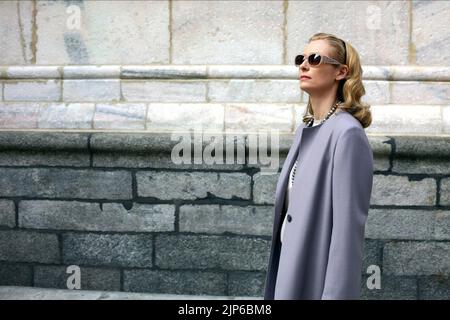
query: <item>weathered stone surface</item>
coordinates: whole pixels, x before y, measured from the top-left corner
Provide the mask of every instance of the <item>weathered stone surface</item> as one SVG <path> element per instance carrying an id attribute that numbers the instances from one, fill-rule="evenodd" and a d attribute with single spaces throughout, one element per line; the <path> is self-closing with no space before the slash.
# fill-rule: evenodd
<path id="1" fill-rule="evenodd" d="M 172 140 L 172 135 L 169 133 L 154 132 L 150 133 L 136 133 L 128 132 L 124 133 L 114 132 L 93 132 L 90 141 L 90 147 L 92 151 L 122 151 L 125 149 L 131 152 L 155 153 L 160 152 L 169 152 L 177 143 L 177 139 Z"/>
<path id="2" fill-rule="evenodd" d="M 442 127 L 443 133 L 448 134 L 450 133 L 450 106 L 443 106 L 442 109 L 442 118 L 443 116 L 442 122 L 443 120 Z"/>
<path id="3" fill-rule="evenodd" d="M 450 279 L 448 275 L 442 275 L 440 276 L 424 276 L 418 277 L 419 296 L 418 298 L 422 300 L 450 300 Z"/>
<path id="4" fill-rule="evenodd" d="M 2 226 L 11 227 L 11 228 L 16 226 L 15 210 L 15 206 L 13 201 L 11 200 L 1 199 L 0 202 L 0 226 Z"/>
<path id="5" fill-rule="evenodd" d="M 126 270 L 124 273 L 124 290 L 135 292 L 146 292 L 178 294 L 198 294 L 221 295 L 225 295 L 226 291 L 227 281 L 225 273 L 198 271 L 181 271 L 159 270 Z"/>
<path id="6" fill-rule="evenodd" d="M 435 217 L 435 223 L 433 237 L 438 240 L 449 240 L 450 238 L 450 212 L 447 210 L 436 210 Z"/>
<path id="7" fill-rule="evenodd" d="M 340 38 L 348 41 L 356 48 L 361 59 L 365 65 L 405 65 L 409 63 L 409 35 L 410 17 L 408 12 L 409 2 L 385 2 L 371 1 L 349 2 L 344 5 L 340 2 L 312 2 L 290 1 L 287 10 L 287 36 L 287 60 L 292 63 L 295 56 L 304 50 L 310 36 L 319 31 L 334 34 Z M 342 21 L 349 21 L 343 25 Z M 379 34 L 386 34 L 380 38 Z M 392 43 L 397 44 L 392 47 Z"/>
<path id="8" fill-rule="evenodd" d="M 424 174 L 422 173 L 431 174 L 450 174 L 450 168 L 449 164 L 450 162 L 450 158 L 444 158 L 440 159 L 436 158 L 417 158 L 394 158 L 392 171 L 399 173 L 414 174 Z"/>
<path id="9" fill-rule="evenodd" d="M 178 53 L 173 55 L 173 64 L 283 64 L 283 59 L 283 2 L 264 1 L 255 3 L 239 2 L 228 3 L 219 1 L 189 2 L 179 2 L 175 1 L 172 5 L 172 28 L 173 32 L 171 41 L 173 46 L 172 51 Z"/>
<path id="10" fill-rule="evenodd" d="M 14 65 L 6 67 L 5 73 L 7 79 L 62 79 L 61 68 L 57 66 L 43 66 L 33 65 L 23 66 Z"/>
<path id="11" fill-rule="evenodd" d="M 212 80 L 208 81 L 208 101 L 217 102 L 242 103 L 259 103 L 255 106 L 263 105 L 267 103 L 286 103 L 290 104 L 300 101 L 301 95 L 299 87 L 299 81 L 288 79 L 283 80 L 273 79 L 262 80 L 258 79 L 229 79 L 225 80 L 219 81 Z"/>
<path id="12" fill-rule="evenodd" d="M 164 64 L 170 63 L 169 50 L 169 3 L 162 1 L 114 1 L 108 2 L 100 1 L 67 2 L 57 1 L 38 1 L 36 5 L 36 30 L 39 41 L 35 44 L 36 48 L 36 64 L 51 65 L 57 64 L 66 65 L 99 65 L 144 63 L 153 64 L 157 63 Z M 32 21 L 31 16 L 26 20 Z M 17 48 L 16 53 L 21 51 Z M 21 38 L 16 34 L 17 39 Z"/>
<path id="13" fill-rule="evenodd" d="M 407 176 L 381 175 L 374 175 L 373 184 L 373 188 L 371 198 L 371 205 L 410 205 L 423 206 L 434 206 L 436 203 L 436 181 L 432 178 L 424 178 L 419 181 L 411 181 Z"/>
<path id="14" fill-rule="evenodd" d="M 293 108 L 289 105 L 281 105 L 281 106 L 265 104 L 227 104 L 225 108 L 225 129 L 230 131 L 245 132 L 254 132 L 260 130 L 276 130 L 280 133 L 293 132 Z"/>
<path id="15" fill-rule="evenodd" d="M 186 295 L 168 294 L 146 293 L 136 293 L 130 292 L 82 290 L 53 289 L 45 288 L 21 287 L 17 286 L 0 286 L 0 299 L 3 300 L 263 300 L 262 297 L 243 297 L 208 295 Z"/>
<path id="16" fill-rule="evenodd" d="M 414 62 L 420 65 L 434 65 L 439 66 L 448 65 L 450 54 L 450 41 L 446 32 L 435 32 L 448 22 L 450 6 L 448 2 L 434 1 L 412 1 L 412 10 L 413 22 L 411 31 L 412 43 L 414 46 Z M 435 49 L 439 46 L 439 50 Z"/>
<path id="17" fill-rule="evenodd" d="M 21 150 L 25 151 L 36 150 L 47 151 L 51 150 L 66 151 L 88 151 L 88 133 L 68 132 L 41 132 L 25 131 L 21 132 L 13 131 L 5 131 L 0 134 L 0 150 Z"/>
<path id="18" fill-rule="evenodd" d="M 170 154 L 164 153 L 149 153 L 141 152 L 137 153 L 105 152 L 95 152 L 93 155 L 93 167 L 109 167 L 142 168 L 155 169 L 159 168 L 170 169 L 198 170 L 221 171 L 239 171 L 244 168 L 244 164 L 238 164 L 236 156 L 234 159 L 234 163 L 227 164 L 224 159 L 223 164 L 219 164 L 215 163 L 209 164 L 204 163 L 196 164 L 191 161 L 179 164 L 174 162 Z M 245 163 L 239 157 L 239 163 Z"/>
<path id="19" fill-rule="evenodd" d="M 395 276 L 381 275 L 381 289 L 374 288 L 370 290 L 367 285 L 367 280 L 370 275 L 365 275 L 367 276 L 363 276 L 361 283 L 362 288 L 361 291 L 361 300 L 417 300 L 417 281 L 414 277 Z"/>
<path id="20" fill-rule="evenodd" d="M 398 242 L 390 242 L 385 245 L 384 250 L 383 257 L 384 273 L 391 275 L 431 275 L 446 274 L 450 273 L 450 255 L 448 254 L 450 251 L 450 243 L 444 242 L 427 242 L 417 241 L 405 242 L 402 241 Z"/>
<path id="21" fill-rule="evenodd" d="M 119 267 L 152 267 L 152 245 L 153 241 L 151 235 L 137 235 L 115 234 L 90 234 L 67 233 L 63 235 L 63 264 L 87 265 Z"/>
<path id="22" fill-rule="evenodd" d="M 57 80 L 41 80 L 27 81 L 8 81 L 4 82 L 4 90 L 3 95 L 5 101 L 59 101 L 61 98 L 61 81 Z"/>
<path id="23" fill-rule="evenodd" d="M 93 103 L 50 103 L 42 106 L 39 113 L 38 126 L 39 128 L 54 129 L 58 128 L 63 129 L 91 129 L 93 128 L 92 124 L 95 106 Z"/>
<path id="24" fill-rule="evenodd" d="M 27 151 L 23 150 L 5 150 L 0 152 L 0 165 L 13 167 L 16 166 L 46 166 L 50 167 L 55 166 L 88 167 L 90 164 L 90 156 L 86 149 L 86 152 L 66 151 L 48 151 L 31 150 Z"/>
<path id="25" fill-rule="evenodd" d="M 127 65 L 121 66 L 121 78 L 124 79 L 179 79 L 205 79 L 208 75 L 211 76 L 211 66 L 201 65 L 172 65 L 165 64 L 161 65 Z"/>
<path id="26" fill-rule="evenodd" d="M 298 68 L 291 65 L 264 65 L 246 64 L 230 65 L 218 64 L 216 65 L 208 65 L 207 72 L 207 78 L 214 79 L 228 79 L 232 78 L 241 79 L 293 79 L 298 78 Z"/>
<path id="27" fill-rule="evenodd" d="M 2 263 L 0 266 L 0 286 L 32 286 L 32 266 L 28 265 L 16 264 Z"/>
<path id="28" fill-rule="evenodd" d="M 100 103 L 96 104 L 95 113 L 93 120 L 93 128 L 98 129 L 117 129 L 140 130 L 144 130 L 146 126 L 145 121 L 147 107 L 145 103 L 135 104 L 125 103 L 115 104 L 104 104 Z"/>
<path id="29" fill-rule="evenodd" d="M 100 78 L 100 79 L 104 78 L 115 79 L 120 77 L 121 69 L 121 65 L 90 65 L 82 66 L 66 65 L 62 67 L 62 72 L 65 79 L 81 79 Z"/>
<path id="30" fill-rule="evenodd" d="M 154 197 L 162 200 L 177 199 L 188 199 L 192 200 L 206 197 L 210 194 L 215 197 L 229 199 L 234 198 L 250 199 L 250 183 L 251 177 L 244 173 L 192 172 L 175 172 L 163 171 L 159 172 L 149 171 L 140 171 L 136 173 L 138 192 L 139 197 Z"/>
<path id="31" fill-rule="evenodd" d="M 253 177 L 253 202 L 260 204 L 274 204 L 275 200 L 275 196 L 277 183 L 279 178 L 279 174 L 269 175 L 263 175 L 260 173 L 256 173 Z"/>
<path id="32" fill-rule="evenodd" d="M 20 230 L 8 231 L 0 230 L 0 260 L 12 262 L 27 262 L 50 263 L 60 263 L 59 243 L 56 234 L 44 233 L 29 231 L 18 231 Z"/>
<path id="33" fill-rule="evenodd" d="M 229 278 L 228 289 L 229 295 L 236 296 L 264 296 L 265 283 L 266 279 L 266 274 L 262 273 L 250 272 L 242 271 L 240 272 L 233 272 L 229 273 Z"/>
<path id="34" fill-rule="evenodd" d="M 229 205 L 182 205 L 179 210 L 179 230 L 183 232 L 214 233 L 220 233 L 229 232 L 239 234 L 266 235 L 270 236 L 272 232 L 273 214 L 273 207 L 249 206 L 242 207 Z"/>
<path id="35" fill-rule="evenodd" d="M 175 209 L 174 205 L 163 204 L 157 205 L 149 204 L 131 203 L 132 207 L 127 210 L 124 205 L 117 203 L 105 203 L 101 204 L 88 202 L 68 201 L 31 200 L 19 202 L 19 226 L 24 228 L 43 229 L 71 230 L 94 231 L 114 231 L 123 232 L 127 231 L 136 232 L 169 231 L 174 231 Z"/>
<path id="36" fill-rule="evenodd" d="M 401 209 L 370 209 L 367 221 L 365 234 L 367 238 L 380 239 L 417 239 L 428 240 L 433 238 L 433 234 L 436 214 L 433 211 Z"/>
<path id="37" fill-rule="evenodd" d="M 209 130 L 218 132 L 222 132 L 224 127 L 224 105 L 213 103 L 149 103 L 146 119 L 146 129 L 150 131 L 201 130 Z"/>
<path id="38" fill-rule="evenodd" d="M 418 133 L 430 135 L 434 135 L 442 133 L 442 129 L 441 125 L 442 119 L 441 110 L 441 106 L 437 105 L 426 105 L 422 102 L 418 103 L 400 104 L 372 105 L 371 110 L 374 121 L 372 123 L 366 130 L 367 133 L 380 133 L 389 136 L 389 133 L 418 135 Z"/>
<path id="39" fill-rule="evenodd" d="M 428 104 L 433 105 L 448 104 L 450 93 L 450 83 L 446 82 L 431 82 L 409 81 L 395 81 L 390 84 L 391 99 L 390 103 L 395 104 Z"/>
<path id="40" fill-rule="evenodd" d="M 367 274 L 367 270 L 369 266 L 374 265 L 379 266 L 382 272 L 382 257 L 383 243 L 382 241 L 368 238 L 367 237 L 364 241 L 363 257 L 362 274 L 365 275 Z"/>
<path id="41" fill-rule="evenodd" d="M 391 101 L 390 97 L 391 95 L 389 87 L 390 82 L 386 81 L 363 80 L 363 84 L 366 91 L 366 94 L 362 97 L 361 101 L 370 105 L 377 104 L 387 104 Z"/>
<path id="42" fill-rule="evenodd" d="M 121 85 L 121 91 L 124 101 L 135 102 L 206 102 L 206 83 L 203 81 L 195 81 L 155 80 L 151 81 L 141 80 L 122 80 Z"/>
<path id="43" fill-rule="evenodd" d="M 217 268 L 223 270 L 265 270 L 269 251 L 269 242 L 263 239 L 240 237 L 235 237 L 204 235 L 157 235 L 155 245 L 155 265 L 161 268 L 170 268 L 189 269 L 193 268 L 202 269 Z"/>
<path id="44" fill-rule="evenodd" d="M 386 136 L 374 135 L 367 134 L 373 153 L 374 165 L 374 171 L 385 171 L 389 170 L 390 166 L 390 157 L 392 150 L 392 139 Z"/>
<path id="45" fill-rule="evenodd" d="M 39 112 L 41 103 L 23 102 L 13 102 L 15 103 L 2 102 L 0 105 L 0 129 L 36 129 L 38 126 Z"/>
<path id="46" fill-rule="evenodd" d="M 33 17 L 34 13 L 32 1 L 2 1 L 1 5 L 2 17 L 0 21 L 0 48 L 7 48 L 7 50 L 2 50 L 2 54 L 0 56 L 0 65 L 24 65 L 33 63 L 34 57 L 32 45 L 33 41 Z"/>
<path id="47" fill-rule="evenodd" d="M 80 278 L 81 286 L 80 290 L 97 290 L 116 291 L 120 291 L 120 271 L 116 269 L 80 267 Z M 34 287 L 68 289 L 67 284 L 67 280 L 74 273 L 72 272 L 67 273 L 67 266 L 36 266 L 34 269 Z"/>
<path id="48" fill-rule="evenodd" d="M 120 101 L 120 80 L 102 79 L 95 80 L 87 79 L 80 79 L 78 80 L 64 80 L 63 89 L 63 101 L 88 102 L 93 101 L 97 102 L 106 101 Z"/>
<path id="49" fill-rule="evenodd" d="M 450 178 L 442 178 L 440 184 L 440 205 L 450 205 Z"/>
<path id="50" fill-rule="evenodd" d="M 131 173 L 119 170 L 111 171 L 83 170 L 67 169 L 44 168 L 2 168 L 0 178 L 0 196 L 22 196 L 27 197 L 74 198 L 97 199 L 131 199 Z"/>

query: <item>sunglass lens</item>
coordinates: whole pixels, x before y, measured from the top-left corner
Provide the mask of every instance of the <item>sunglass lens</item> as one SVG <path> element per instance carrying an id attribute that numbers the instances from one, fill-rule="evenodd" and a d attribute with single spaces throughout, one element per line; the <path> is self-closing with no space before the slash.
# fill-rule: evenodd
<path id="1" fill-rule="evenodd" d="M 297 55 L 295 58 L 295 64 L 296 66 L 300 66 L 303 63 L 304 57 L 303 55 Z"/>
<path id="2" fill-rule="evenodd" d="M 311 54 L 308 58 L 308 63 L 313 66 L 319 65 L 319 64 L 321 60 L 321 56 L 318 54 Z"/>

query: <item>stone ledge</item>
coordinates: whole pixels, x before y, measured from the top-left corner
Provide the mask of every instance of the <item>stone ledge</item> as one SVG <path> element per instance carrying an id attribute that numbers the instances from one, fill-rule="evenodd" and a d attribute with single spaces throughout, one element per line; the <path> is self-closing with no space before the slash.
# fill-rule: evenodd
<path id="1" fill-rule="evenodd" d="M 249 132 L 277 130 L 281 133 L 293 133 L 301 123 L 306 107 L 306 103 L 258 103 L 252 102 L 232 103 L 176 103 L 112 102 L 106 103 L 80 102 L 51 102 L 12 101 L 8 102 L 0 102 L 0 130 L 6 131 L 15 130 L 27 130 L 85 132 L 163 132 L 186 131 L 199 129 L 212 132 Z M 403 135 L 433 135 L 450 134 L 450 105 L 385 104 L 375 104 L 370 107 L 373 119 L 372 124 L 366 129 L 367 133 Z"/>
<path id="2" fill-rule="evenodd" d="M 172 132 L 90 132 L 26 131 L 0 131 L 0 151 L 12 150 L 33 151 L 31 150 L 50 151 L 102 152 L 166 153 L 171 153 L 175 145 L 179 143 L 181 134 L 187 134 L 194 142 L 194 135 L 188 131 L 179 131 L 177 140 L 171 141 Z M 395 144 L 395 157 L 434 158 L 445 159 L 450 158 L 450 151 L 448 147 L 450 140 L 450 135 L 405 135 L 391 134 L 385 135 L 368 133 L 367 135 L 375 156 L 389 156 L 392 152 L 393 145 L 387 142 L 394 138 Z M 227 145 L 239 138 L 239 142 L 234 145 L 235 151 L 239 143 L 245 142 L 246 149 L 249 149 L 249 136 L 258 133 L 240 133 L 204 132 L 204 134 L 217 135 L 223 139 L 225 152 Z M 280 134 L 279 145 L 279 153 L 287 153 L 293 141 L 294 134 Z M 210 144 L 209 141 L 202 140 L 202 148 Z M 266 135 L 270 140 L 270 131 Z"/>
<path id="3" fill-rule="evenodd" d="M 290 65 L 104 65 L 100 66 L 94 65 L 62 66 L 8 66 L 2 65 L 0 69 L 0 79 L 100 79 L 216 79 L 298 79 L 298 68 Z M 446 82 L 450 81 L 450 66 L 407 66 L 399 65 L 371 66 L 363 66 L 363 80 L 415 81 L 441 81 Z"/>
<path id="4" fill-rule="evenodd" d="M 0 300 L 263 300 L 263 297 L 250 297 L 228 296 L 194 295 L 160 294 L 128 292 L 108 291 L 72 290 L 28 287 L 10 286 L 0 286 Z"/>

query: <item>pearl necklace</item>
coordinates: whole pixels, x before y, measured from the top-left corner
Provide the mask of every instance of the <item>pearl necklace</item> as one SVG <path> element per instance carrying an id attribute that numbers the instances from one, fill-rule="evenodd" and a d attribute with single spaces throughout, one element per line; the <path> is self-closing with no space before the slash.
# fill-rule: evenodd
<path id="1" fill-rule="evenodd" d="M 327 120 L 334 112 L 337 108 L 337 107 L 340 103 L 341 102 L 337 101 L 336 102 L 333 106 L 329 111 L 325 117 L 325 118 L 321 120 L 319 124 L 321 124 Z M 308 122 L 307 127 L 313 126 L 311 125 L 313 124 L 315 119 L 314 120 L 314 117 Z"/>
<path id="2" fill-rule="evenodd" d="M 327 120 L 334 112 L 337 108 L 337 107 L 340 103 L 338 100 L 329 111 L 325 117 L 325 118 L 321 120 L 319 124 L 321 124 Z M 295 162 L 292 170 L 291 185 L 293 184 L 296 171 L 297 167 L 297 161 L 298 163 L 297 159 Z M 313 126 L 312 125 L 314 121 L 314 117 L 308 122 L 307 127 Z"/>

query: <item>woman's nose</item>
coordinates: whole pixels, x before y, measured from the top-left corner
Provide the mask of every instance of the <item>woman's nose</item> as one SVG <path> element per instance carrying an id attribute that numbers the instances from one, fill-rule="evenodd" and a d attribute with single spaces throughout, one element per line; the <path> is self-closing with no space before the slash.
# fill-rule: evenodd
<path id="1" fill-rule="evenodd" d="M 301 70 L 307 70 L 307 64 L 305 59 L 301 64 L 300 67 Z"/>
<path id="2" fill-rule="evenodd" d="M 305 62 L 304 62 L 300 65 L 299 70 L 305 72 L 308 70 L 308 67 L 307 67 Z"/>

